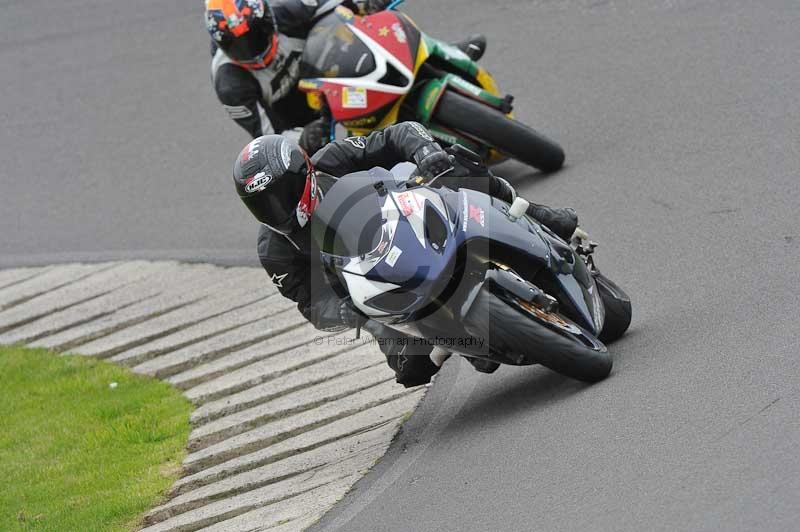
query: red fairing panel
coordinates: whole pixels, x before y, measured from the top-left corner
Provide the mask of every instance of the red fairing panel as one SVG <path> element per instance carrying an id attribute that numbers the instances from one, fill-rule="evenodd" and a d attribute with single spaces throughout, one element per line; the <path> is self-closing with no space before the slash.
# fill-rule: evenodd
<path id="1" fill-rule="evenodd" d="M 384 11 L 365 17 L 356 18 L 352 24 L 373 39 L 391 54 L 402 62 L 408 69 L 413 71 L 414 65 L 414 59 L 411 55 L 410 45 L 402 23 L 398 16 L 394 13 L 389 11 Z"/>
<path id="2" fill-rule="evenodd" d="M 338 121 L 346 121 L 369 116 L 397 101 L 403 94 L 372 89 L 360 88 L 358 84 L 345 85 L 331 81 L 324 81 L 319 88 L 326 98 L 334 119 Z M 413 73 L 414 65 L 410 43 L 401 19 L 393 12 L 386 11 L 365 17 L 355 17 L 348 24 L 373 40 L 390 55 L 394 57 Z"/>

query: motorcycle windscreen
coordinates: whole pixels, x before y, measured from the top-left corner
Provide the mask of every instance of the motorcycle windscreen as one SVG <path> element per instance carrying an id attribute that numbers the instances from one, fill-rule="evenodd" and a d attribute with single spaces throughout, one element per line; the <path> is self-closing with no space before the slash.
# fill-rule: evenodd
<path id="1" fill-rule="evenodd" d="M 355 35 L 337 14 L 331 14 L 320 20 L 313 28 L 306 42 L 302 58 L 300 78 L 356 78 L 361 77 L 373 71 L 376 67 L 375 61 L 371 51 Z"/>
<path id="2" fill-rule="evenodd" d="M 332 256 L 346 258 L 365 256 L 377 248 L 381 242 L 384 222 L 381 209 L 381 199 L 375 186 L 380 187 L 382 182 L 368 173 L 357 173 L 341 178 L 334 184 L 317 207 L 312 218 L 311 225 L 312 235 L 321 252 Z"/>

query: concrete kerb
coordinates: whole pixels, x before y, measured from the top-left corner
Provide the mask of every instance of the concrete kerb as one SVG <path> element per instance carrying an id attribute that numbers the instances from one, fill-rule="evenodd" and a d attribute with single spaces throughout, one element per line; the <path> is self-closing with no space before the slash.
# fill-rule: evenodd
<path id="1" fill-rule="evenodd" d="M 198 407 L 191 419 L 193 427 L 183 477 L 175 483 L 166 502 L 147 515 L 146 530 L 248 530 L 254 521 L 273 530 L 301 530 L 317 521 L 384 453 L 405 415 L 416 407 L 425 389 L 407 390 L 392 382 L 394 376 L 368 335 L 358 341 L 351 332 L 336 336 L 316 331 L 267 282 L 267 277 L 256 268 L 223 268 L 207 265 L 136 261 L 0 270 L 0 344 L 18 343 L 103 358 L 132 367 L 135 372 L 163 379 L 181 389 Z M 260 293 L 251 289 L 253 277 L 262 279 L 265 287 Z"/>

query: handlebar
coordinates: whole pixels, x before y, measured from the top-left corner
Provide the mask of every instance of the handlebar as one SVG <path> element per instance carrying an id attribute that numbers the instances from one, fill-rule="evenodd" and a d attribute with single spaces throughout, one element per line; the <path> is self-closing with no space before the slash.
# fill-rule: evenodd
<path id="1" fill-rule="evenodd" d="M 452 156 L 461 157 L 478 164 L 482 163 L 483 161 L 480 155 L 473 151 L 459 144 L 454 144 L 446 148 L 445 147 L 445 152 Z"/>
<path id="2" fill-rule="evenodd" d="M 459 144 L 453 144 L 444 150 L 450 157 L 452 163 L 456 163 L 457 159 L 478 165 L 482 165 L 483 161 L 480 155 L 473 151 Z M 452 166 L 450 168 L 428 180 L 422 176 L 413 176 L 405 182 L 406 189 L 416 186 L 430 186 L 441 177 L 453 171 L 456 167 Z M 491 173 L 487 168 L 487 172 Z"/>

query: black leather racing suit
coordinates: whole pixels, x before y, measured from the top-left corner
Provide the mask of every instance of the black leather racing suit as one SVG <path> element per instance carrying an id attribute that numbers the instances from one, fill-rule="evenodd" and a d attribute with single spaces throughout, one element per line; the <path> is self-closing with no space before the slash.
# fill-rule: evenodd
<path id="1" fill-rule="evenodd" d="M 347 327 L 342 318 L 342 307 L 347 304 L 325 280 L 318 254 L 314 253 L 308 226 L 287 236 L 261 226 L 258 242 L 258 253 L 262 265 L 282 295 L 297 302 L 299 311 L 317 328 L 323 330 L 341 330 Z M 356 137 L 332 142 L 316 153 L 311 160 L 318 172 L 318 185 L 323 194 L 332 184 L 321 172 L 336 176 L 340 176 L 377 167 L 390 168 L 399 163 L 412 160 L 415 153 L 427 146 L 432 150 L 441 150 L 421 125 L 411 122 L 403 122 L 371 134 L 367 137 Z M 430 346 L 411 341 L 396 342 L 397 333 L 387 329 L 379 343 L 397 377 L 398 382 L 407 386 L 426 384 L 438 369 L 427 355 L 432 351 Z M 492 176 L 483 176 L 457 178 L 456 182 L 439 180 L 453 188 L 461 186 L 480 190 L 510 202 L 507 185 Z"/>
<path id="2" fill-rule="evenodd" d="M 217 96 L 230 116 L 254 138 L 267 134 L 278 133 L 298 127 L 302 127 L 317 118 L 317 113 L 308 107 L 305 94 L 296 89 L 299 78 L 300 61 L 308 34 L 316 21 L 340 5 L 353 9 L 357 13 L 366 14 L 384 9 L 391 0 L 268 0 L 273 11 L 278 31 L 278 51 L 272 62 L 265 68 L 258 70 L 249 70 L 237 65 L 228 58 L 221 49 L 212 50 L 211 77 Z"/>

